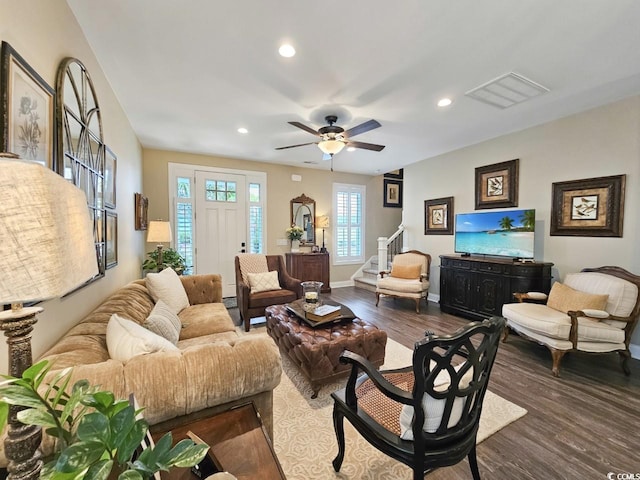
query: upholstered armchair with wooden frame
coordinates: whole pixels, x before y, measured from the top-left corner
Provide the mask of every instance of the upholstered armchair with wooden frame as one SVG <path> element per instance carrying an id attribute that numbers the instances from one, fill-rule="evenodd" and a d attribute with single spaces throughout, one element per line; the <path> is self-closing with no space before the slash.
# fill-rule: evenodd
<path id="1" fill-rule="evenodd" d="M 250 330 L 250 319 L 264 315 L 266 306 L 289 303 L 294 301 L 302 296 L 301 281 L 290 276 L 286 269 L 284 258 L 280 255 L 241 254 L 235 257 L 235 271 L 237 302 L 241 317 L 246 331 Z"/>
<path id="2" fill-rule="evenodd" d="M 380 296 L 388 296 L 400 298 L 410 298 L 414 299 L 416 308 L 416 313 L 419 313 L 420 301 L 424 296 L 426 304 L 428 292 L 431 256 L 416 250 L 413 250 L 395 255 L 392 262 L 392 267 L 390 271 L 383 271 L 379 272 L 380 277 L 377 282 L 376 287 L 376 306 L 378 306 Z"/>
<path id="3" fill-rule="evenodd" d="M 616 266 L 604 266 L 597 268 L 585 268 L 580 272 L 567 275 L 563 284 L 555 282 L 547 300 L 546 295 L 534 292 L 513 294 L 519 303 L 505 304 L 502 312 L 507 321 L 507 325 L 523 337 L 537 342 L 547 347 L 552 355 L 552 374 L 559 377 L 561 359 L 567 352 L 576 351 L 592 353 L 607 353 L 616 352 L 620 355 L 622 368 L 626 375 L 630 374 L 628 362 L 631 357 L 629 344 L 640 313 L 640 277 Z M 503 341 L 507 341 L 508 331 L 506 328 Z"/>
<path id="4" fill-rule="evenodd" d="M 369 443 L 382 452 L 412 468 L 414 480 L 423 479 L 426 472 L 439 467 L 455 465 L 467 456 L 474 480 L 480 480 L 476 455 L 476 439 L 484 399 L 505 321 L 502 317 L 493 317 L 482 322 L 473 322 L 452 335 L 427 337 L 415 344 L 412 366 L 397 370 L 379 371 L 363 357 L 345 350 L 339 361 L 352 364 L 352 370 L 345 389 L 333 393 L 334 405 L 333 416 L 339 451 L 333 462 L 334 470 L 340 471 L 345 454 L 344 417 L 348 420 Z M 366 374 L 357 377 L 361 371 Z"/>

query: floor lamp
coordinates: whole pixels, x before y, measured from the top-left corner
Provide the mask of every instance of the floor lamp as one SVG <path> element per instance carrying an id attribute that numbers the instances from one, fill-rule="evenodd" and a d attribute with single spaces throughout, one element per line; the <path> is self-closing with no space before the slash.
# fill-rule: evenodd
<path id="1" fill-rule="evenodd" d="M 317 226 L 322 229 L 322 246 L 320 251 L 323 253 L 327 253 L 327 249 L 325 247 L 325 229 L 329 228 L 330 226 L 330 220 L 328 216 L 324 215 L 317 218 Z"/>
<path id="2" fill-rule="evenodd" d="M 148 226 L 147 237 L 147 243 L 157 243 L 157 266 L 158 272 L 162 271 L 164 267 L 163 264 L 163 247 L 162 243 L 170 243 L 172 240 L 172 235 L 171 226 L 169 221 L 151 221 Z"/>
<path id="3" fill-rule="evenodd" d="M 23 303 L 40 301 L 59 297 L 77 288 L 98 273 L 95 241 L 85 193 L 59 175 L 37 163 L 21 161 L 14 154 L 0 154 L 0 305 L 11 305 L 11 310 L 0 311 L 0 328 L 7 338 L 9 361 L 9 375 L 19 377 L 32 364 L 31 335 L 37 314 L 44 310 L 39 306 L 23 307 Z M 38 449 L 42 438 L 41 428 L 20 423 L 16 418 L 20 407 L 10 406 L 9 429 L 4 443 L 8 466 L 8 479 L 38 479 L 42 465 L 41 455 Z"/>

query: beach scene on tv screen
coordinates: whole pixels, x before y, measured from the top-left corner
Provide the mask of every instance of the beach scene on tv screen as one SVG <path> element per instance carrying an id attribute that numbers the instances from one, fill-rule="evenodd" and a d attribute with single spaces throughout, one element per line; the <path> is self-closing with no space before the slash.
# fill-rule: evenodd
<path id="1" fill-rule="evenodd" d="M 534 248 L 535 210 L 516 210 L 514 211 L 487 212 L 456 215 L 456 229 L 455 252 L 524 258 L 534 258 Z"/>

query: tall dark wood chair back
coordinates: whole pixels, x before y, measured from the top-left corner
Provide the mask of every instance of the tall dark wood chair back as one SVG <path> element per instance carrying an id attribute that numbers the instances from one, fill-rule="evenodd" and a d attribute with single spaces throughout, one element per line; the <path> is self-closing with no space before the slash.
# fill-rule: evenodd
<path id="1" fill-rule="evenodd" d="M 505 322 L 503 317 L 493 317 L 482 322 L 474 322 L 452 335 L 442 336 L 429 336 L 415 344 L 412 367 L 379 372 L 363 358 L 350 352 L 343 353 L 341 361 L 352 364 L 352 372 L 345 389 L 332 394 L 334 401 L 334 425 L 340 451 L 333 463 L 336 472 L 341 468 L 345 449 L 343 419 L 347 418 L 364 438 L 379 450 L 411 467 L 414 473 L 414 479 L 423 479 L 426 472 L 438 467 L 453 465 L 468 457 L 474 480 L 480 479 L 476 458 L 476 439 L 483 402 Z M 367 375 L 357 377 L 362 370 Z"/>

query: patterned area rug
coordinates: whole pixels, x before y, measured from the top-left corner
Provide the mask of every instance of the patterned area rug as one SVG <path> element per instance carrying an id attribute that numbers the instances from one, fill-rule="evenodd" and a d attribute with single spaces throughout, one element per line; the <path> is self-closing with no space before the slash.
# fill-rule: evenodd
<path id="1" fill-rule="evenodd" d="M 412 479 L 412 474 L 409 468 L 373 449 L 345 420 L 346 452 L 340 473 L 335 473 L 331 463 L 337 452 L 337 443 L 333 429 L 331 392 L 344 387 L 346 379 L 324 386 L 316 399 L 311 399 L 312 391 L 305 378 L 287 357 L 283 356 L 284 372 L 281 383 L 274 391 L 274 446 L 288 480 L 331 479 L 375 480 L 382 479 Z M 526 414 L 526 410 L 488 391 L 485 397 L 478 438 L 480 442 Z M 387 344 L 385 368 L 398 368 L 411 364 L 412 351 L 390 339 Z M 265 328 L 252 328 L 252 333 Z"/>

